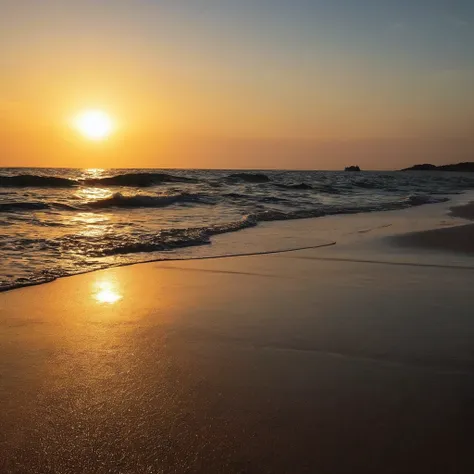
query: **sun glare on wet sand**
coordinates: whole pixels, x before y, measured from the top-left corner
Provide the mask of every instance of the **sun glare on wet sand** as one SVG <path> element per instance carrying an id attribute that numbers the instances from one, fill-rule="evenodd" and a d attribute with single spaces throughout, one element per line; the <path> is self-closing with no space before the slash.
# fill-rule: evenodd
<path id="1" fill-rule="evenodd" d="M 118 293 L 118 292 L 112 282 L 106 281 L 101 281 L 96 283 L 96 287 L 98 291 L 94 295 L 94 297 L 98 302 L 108 304 L 113 304 L 122 299 L 122 295 Z"/>

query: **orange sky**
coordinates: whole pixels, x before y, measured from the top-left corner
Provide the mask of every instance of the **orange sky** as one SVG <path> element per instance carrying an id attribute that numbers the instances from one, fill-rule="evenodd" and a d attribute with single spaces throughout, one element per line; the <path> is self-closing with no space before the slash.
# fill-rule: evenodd
<path id="1" fill-rule="evenodd" d="M 426 21 L 426 31 L 399 20 L 399 10 L 366 11 L 381 23 L 365 33 L 356 12 L 345 22 L 347 11 L 317 11 L 300 0 L 292 3 L 277 0 L 278 8 L 266 10 L 265 1 L 258 7 L 246 2 L 240 7 L 216 6 L 214 1 L 208 9 L 175 7 L 169 2 L 140 1 L 133 4 L 121 0 L 99 4 L 91 1 L 37 2 L 7 0 L 0 16 L 0 166 L 270 168 L 303 168 L 338 169 L 353 162 L 370 169 L 394 169 L 417 162 L 445 163 L 472 159 L 474 111 L 472 92 L 474 69 L 462 44 L 452 46 L 450 63 L 441 58 L 436 37 Z M 106 142 L 88 142 L 68 125 L 73 115 L 87 108 L 102 109 L 113 117 L 118 128 Z M 463 40 L 468 33 L 461 23 L 451 26 L 441 10 L 431 14 L 450 33 L 452 41 Z M 204 7 L 210 2 L 195 2 Z"/>

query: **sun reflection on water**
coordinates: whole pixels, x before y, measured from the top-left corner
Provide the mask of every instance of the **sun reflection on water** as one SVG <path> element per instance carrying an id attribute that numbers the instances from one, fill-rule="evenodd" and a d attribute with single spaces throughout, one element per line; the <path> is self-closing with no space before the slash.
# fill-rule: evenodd
<path id="1" fill-rule="evenodd" d="M 83 178 L 98 178 L 102 177 L 105 173 L 106 170 L 101 168 L 87 168 L 82 170 L 83 174 Z"/>
<path id="2" fill-rule="evenodd" d="M 95 283 L 95 290 L 94 297 L 98 302 L 106 304 L 114 304 L 123 298 L 112 281 L 106 280 L 101 280 Z"/>
<path id="3" fill-rule="evenodd" d="M 110 198 L 114 194 L 110 190 L 102 188 L 88 187 L 86 188 L 82 188 L 78 190 L 75 194 L 75 196 L 81 199 L 93 201 L 94 200 Z"/>
<path id="4" fill-rule="evenodd" d="M 77 227 L 77 235 L 88 237 L 101 237 L 106 233 L 109 227 L 111 220 L 110 216 L 89 212 L 79 212 L 74 216 L 69 218 L 69 224 Z"/>

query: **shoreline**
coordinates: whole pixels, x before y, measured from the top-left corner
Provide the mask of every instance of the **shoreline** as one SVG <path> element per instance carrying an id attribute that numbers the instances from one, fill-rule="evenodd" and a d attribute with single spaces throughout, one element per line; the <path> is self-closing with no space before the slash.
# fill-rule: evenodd
<path id="1" fill-rule="evenodd" d="M 233 258 L 269 255 L 301 251 L 327 247 L 336 245 L 336 242 L 330 242 L 328 243 L 303 247 L 299 247 L 287 249 L 245 253 L 228 255 L 202 256 L 203 257 L 176 258 L 148 260 L 137 262 L 124 263 L 110 266 L 103 268 L 57 277 L 47 281 L 28 284 L 10 288 L 0 288 L 0 293 L 51 283 L 59 279 L 72 277 L 97 272 L 104 271 L 111 269 L 137 265 L 164 262 L 171 262 L 194 261 Z"/>
<path id="2" fill-rule="evenodd" d="M 345 244 L 346 234 L 351 224 L 365 221 L 372 222 L 375 230 L 391 228 L 393 224 L 384 224 L 378 228 L 376 224 L 378 220 L 385 222 L 391 218 L 396 219 L 403 215 L 416 214 L 417 218 L 423 220 L 426 213 L 421 211 L 435 208 L 440 218 L 454 217 L 456 226 L 446 229 L 430 228 L 435 224 L 421 224 L 422 230 L 413 232 L 404 224 L 402 230 L 397 229 L 394 233 L 402 235 L 393 235 L 393 228 L 388 232 L 383 232 L 381 236 L 388 239 L 394 245 L 412 249 L 437 250 L 452 252 L 458 238 L 467 242 L 458 254 L 474 255 L 474 245 L 470 245 L 470 238 L 474 236 L 474 223 L 472 229 L 465 223 L 466 219 L 474 220 L 474 200 L 464 204 L 466 194 L 474 199 L 474 193 L 467 191 L 462 196 L 462 204 L 451 205 L 460 199 L 453 197 L 446 202 L 431 203 L 394 210 L 329 215 L 325 216 L 260 222 L 257 226 L 239 229 L 239 231 L 213 235 L 211 245 L 211 254 L 206 251 L 210 246 L 192 246 L 178 249 L 180 256 L 165 258 L 161 257 L 115 264 L 104 264 L 105 267 L 54 277 L 48 280 L 23 284 L 0 288 L 0 294 L 31 287 L 47 284 L 61 279 L 117 268 L 152 263 L 216 259 L 284 253 L 329 246 L 338 245 L 342 239 Z M 272 249 L 259 249 L 261 235 L 267 228 L 274 229 L 273 235 L 277 234 L 284 228 L 289 235 L 284 238 L 292 238 L 297 242 L 305 243 L 283 247 L 283 239 L 277 237 Z M 222 242 L 232 241 L 239 242 L 236 246 L 238 250 L 234 253 L 223 253 L 212 254 L 213 250 L 221 247 Z M 328 234 L 326 222 L 331 221 L 341 223 L 341 219 L 348 223 L 340 225 L 341 231 Z M 311 246 L 306 238 L 301 242 L 301 233 L 314 234 L 310 239 Z M 442 237 L 445 233 L 452 237 L 447 246 Z M 250 245 L 256 248 L 249 253 L 240 251 Z M 325 223 L 319 226 L 315 221 Z M 360 234 L 366 230 L 359 230 Z M 299 231 L 300 226 L 303 230 Z"/>
<path id="3" fill-rule="evenodd" d="M 10 173 L 1 184 L 7 187 L 5 203 L 0 205 L 0 210 L 5 217 L 6 234 L 2 252 L 4 258 L 0 270 L 0 286 L 7 290 L 40 283 L 75 274 L 123 265 L 173 259 L 246 254 L 313 246 L 319 232 L 328 233 L 324 226 L 308 224 L 306 229 L 296 224 L 303 232 L 293 231 L 281 223 L 314 217 L 331 220 L 334 216 L 397 211 L 453 199 L 471 186 L 472 179 L 435 178 L 397 177 L 379 173 L 361 178 L 355 174 L 341 173 L 230 173 L 226 171 L 207 173 L 195 170 L 171 174 L 163 172 L 151 173 L 138 170 L 128 173 L 99 170 L 52 170 L 42 177 L 32 170 L 30 174 Z M 260 229 L 273 221 L 275 233 L 284 227 L 286 235 L 279 240 L 273 235 L 267 246 L 266 239 L 241 238 L 240 228 L 257 227 L 260 236 Z M 220 234 L 238 232 L 239 238 L 221 239 Z M 24 185 L 30 190 L 22 198 Z"/>

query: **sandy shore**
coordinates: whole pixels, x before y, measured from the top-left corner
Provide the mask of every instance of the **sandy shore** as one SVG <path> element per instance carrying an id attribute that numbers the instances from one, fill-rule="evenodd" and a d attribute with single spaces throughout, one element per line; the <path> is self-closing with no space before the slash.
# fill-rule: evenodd
<path id="1" fill-rule="evenodd" d="M 457 253 L 469 254 L 474 255 L 474 224 L 459 226 L 450 228 L 427 231 L 399 236 L 394 239 L 398 245 L 409 247 L 417 247 L 423 249 L 432 249 Z"/>
<path id="2" fill-rule="evenodd" d="M 418 232 L 404 234 L 396 237 L 393 241 L 398 245 L 410 248 L 417 248 L 427 250 L 431 249 L 464 254 L 474 255 L 474 224 L 468 224 L 451 227 L 434 229 Z M 452 216 L 468 220 L 474 220 L 474 202 L 459 206 L 451 207 L 449 212 Z"/>
<path id="3" fill-rule="evenodd" d="M 452 207 L 450 208 L 450 212 L 453 216 L 462 218 L 470 220 L 474 220 L 474 202 L 471 202 L 466 204 Z"/>
<path id="4" fill-rule="evenodd" d="M 471 288 L 474 277 L 474 259 L 468 256 L 456 259 L 444 252 L 431 259 L 397 247 L 385 248 L 380 236 L 393 231 L 386 222 L 406 221 L 408 214 L 385 214 L 378 220 L 373 216 L 349 227 L 356 230 L 335 246 L 272 255 L 147 264 L 111 269 L 0 294 L 0 472 L 11 473 L 375 473 L 473 473 L 474 324 Z M 320 242 L 330 241 L 336 227 L 352 218 L 310 222 Z"/>

